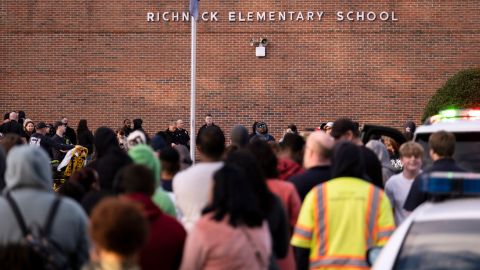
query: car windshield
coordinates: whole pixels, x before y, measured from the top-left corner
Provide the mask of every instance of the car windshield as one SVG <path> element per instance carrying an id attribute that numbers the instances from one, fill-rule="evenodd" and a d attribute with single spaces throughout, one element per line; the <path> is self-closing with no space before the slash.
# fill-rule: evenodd
<path id="1" fill-rule="evenodd" d="M 422 270 L 463 269 L 480 269 L 480 220 L 475 220 L 447 220 L 423 222 L 414 223 L 410 229 L 401 249 L 394 268 L 395 270 L 412 269 Z"/>
<path id="2" fill-rule="evenodd" d="M 456 141 L 454 158 L 460 166 L 468 171 L 475 172 L 480 172 L 480 132 L 469 132 L 467 133 L 455 133 Z M 432 161 L 429 155 L 428 139 L 431 133 L 427 134 L 417 134 L 416 141 L 421 144 L 424 148 L 425 152 L 424 167 L 431 166 Z"/>

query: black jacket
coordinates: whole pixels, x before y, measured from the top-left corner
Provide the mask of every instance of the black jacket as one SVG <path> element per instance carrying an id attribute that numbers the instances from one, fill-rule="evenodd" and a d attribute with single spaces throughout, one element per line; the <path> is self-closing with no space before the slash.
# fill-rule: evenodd
<path id="1" fill-rule="evenodd" d="M 10 121 L 1 125 L 0 126 L 0 133 L 6 134 L 9 133 L 13 133 L 18 135 L 21 137 L 25 137 L 25 133 L 21 124 L 14 120 L 10 120 Z"/>
<path id="2" fill-rule="evenodd" d="M 293 183 L 302 201 L 303 201 L 308 192 L 313 188 L 318 185 L 322 183 L 331 179 L 331 173 L 330 166 L 318 166 L 310 168 L 301 174 L 295 175 L 290 178 L 289 182 Z"/>
<path id="3" fill-rule="evenodd" d="M 221 128 L 213 123 L 211 124 L 213 125 L 207 126 L 207 124 L 204 124 L 198 131 L 196 139 L 196 144 L 199 145 L 200 145 L 200 139 L 199 141 L 200 136 L 207 128 L 208 127 L 212 127 L 220 129 Z"/>
<path id="4" fill-rule="evenodd" d="M 67 144 L 66 143 L 66 139 L 65 137 L 61 137 L 55 134 L 52 138 L 48 138 L 51 140 L 52 144 L 51 151 L 53 160 L 57 160 L 62 161 L 66 154 L 67 153 L 62 152 L 62 151 L 69 150 L 75 147 L 73 146 L 75 145 Z"/>
<path id="5" fill-rule="evenodd" d="M 428 200 L 429 198 L 428 194 L 421 190 L 422 183 L 425 178 L 429 173 L 434 172 L 465 172 L 465 170 L 457 165 L 455 161 L 451 158 L 445 158 L 434 161 L 431 167 L 427 169 L 421 174 L 416 177 L 412 185 L 404 205 L 404 209 L 408 211 L 412 211 L 424 202 Z"/>
<path id="6" fill-rule="evenodd" d="M 184 129 L 178 129 L 175 131 L 178 144 L 184 145 L 188 147 L 190 146 L 190 137 L 188 131 Z"/>
<path id="7" fill-rule="evenodd" d="M 167 145 L 169 145 L 169 147 L 172 143 L 176 144 L 179 144 L 179 140 L 178 140 L 176 131 L 173 132 L 168 129 L 167 128 L 164 132 Z"/>
<path id="8" fill-rule="evenodd" d="M 30 138 L 29 144 L 39 146 L 43 149 L 49 154 L 50 158 L 53 158 L 52 150 L 55 149 L 59 151 L 60 150 L 69 150 L 73 148 L 75 146 L 64 144 L 61 140 L 61 142 L 55 140 L 54 141 L 52 137 L 42 135 L 42 134 L 38 133 L 34 133 Z"/>
<path id="9" fill-rule="evenodd" d="M 78 144 L 88 149 L 88 153 L 89 155 L 93 153 L 93 144 L 94 138 L 92 132 L 89 130 L 85 131 L 84 131 L 78 134 Z"/>
<path id="10" fill-rule="evenodd" d="M 361 150 L 364 161 L 366 177 L 369 182 L 382 189 L 384 188 L 383 182 L 382 167 L 380 162 L 378 158 L 375 153 L 371 150 L 364 146 L 360 146 Z"/>
<path id="11" fill-rule="evenodd" d="M 77 145 L 77 137 L 76 133 L 73 128 L 67 126 L 66 131 L 64 135 L 66 139 L 67 139 L 70 144 Z"/>
<path id="12" fill-rule="evenodd" d="M 118 172 L 125 166 L 133 162 L 130 158 L 120 147 L 115 134 L 110 128 L 102 127 L 95 132 L 94 143 L 96 151 L 96 159 L 87 166 L 94 169 L 98 172 L 100 185 L 101 189 L 112 190 L 115 177 Z"/>

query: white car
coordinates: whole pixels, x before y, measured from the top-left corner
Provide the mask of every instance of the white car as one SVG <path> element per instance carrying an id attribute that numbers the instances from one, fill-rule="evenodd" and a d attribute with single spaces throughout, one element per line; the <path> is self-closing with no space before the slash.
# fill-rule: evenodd
<path id="1" fill-rule="evenodd" d="M 424 167 L 428 167 L 432 162 L 429 153 L 428 139 L 432 133 L 443 130 L 454 134 L 456 138 L 456 141 L 454 158 L 459 166 L 471 172 L 480 172 L 480 109 L 471 109 L 459 110 L 452 109 L 441 111 L 439 114 L 429 118 L 429 123 L 418 127 L 415 132 L 414 141 L 420 143 L 424 148 Z"/>
<path id="2" fill-rule="evenodd" d="M 430 270 L 437 269 L 480 269 L 480 174 L 468 173 L 432 173 L 431 177 L 424 187 L 433 194 L 437 194 L 437 199 L 443 199 L 436 202 L 426 202 L 416 209 L 396 230 L 386 245 L 382 248 L 376 248 L 369 250 L 368 259 L 375 262 L 372 269 L 377 270 L 402 269 Z M 429 181 L 434 178 L 439 181 Z"/>

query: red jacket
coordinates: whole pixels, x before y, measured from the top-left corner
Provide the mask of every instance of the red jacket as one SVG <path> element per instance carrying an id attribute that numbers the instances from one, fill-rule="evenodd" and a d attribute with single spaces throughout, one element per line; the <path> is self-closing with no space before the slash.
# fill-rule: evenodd
<path id="1" fill-rule="evenodd" d="M 293 161 L 289 159 L 285 159 L 281 158 L 282 159 L 278 159 L 278 163 L 277 168 L 279 173 L 279 177 L 278 178 L 282 180 L 287 180 L 291 177 L 293 176 L 304 172 L 304 169 L 300 165 Z"/>
<path id="2" fill-rule="evenodd" d="M 186 237 L 186 232 L 181 224 L 175 219 L 163 213 L 152 201 L 147 195 L 136 193 L 126 195 L 126 197 L 141 204 L 148 218 L 150 225 L 149 237 L 146 245 L 140 255 L 140 265 L 142 270 L 159 269 L 178 269 L 182 259 L 183 249 Z"/>

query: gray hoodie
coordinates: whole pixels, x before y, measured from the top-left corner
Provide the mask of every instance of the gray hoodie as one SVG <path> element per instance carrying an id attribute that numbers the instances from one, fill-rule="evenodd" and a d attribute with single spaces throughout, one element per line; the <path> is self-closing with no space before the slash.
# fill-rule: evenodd
<path id="1" fill-rule="evenodd" d="M 5 187 L 5 182 L 4 178 L 6 166 L 6 154 L 2 146 L 0 146 L 0 193 Z"/>
<path id="2" fill-rule="evenodd" d="M 14 147 L 9 153 L 7 159 L 7 167 L 5 176 L 6 186 L 3 195 L 9 191 L 17 204 L 26 223 L 27 227 L 44 226 L 47 214 L 56 196 L 52 189 L 52 176 L 49 158 L 46 152 L 41 148 L 28 145 Z M 89 245 L 87 235 L 87 217 L 82 208 L 72 200 L 66 197 L 62 198 L 51 229 L 50 238 L 58 244 L 72 259 L 78 268 L 88 260 Z M 6 199 L 2 196 L 0 200 L 0 245 L 20 242 L 23 237 L 17 221 Z"/>
<path id="3" fill-rule="evenodd" d="M 377 156 L 380 162 L 382 167 L 382 171 L 383 183 L 385 184 L 388 179 L 396 173 L 395 170 L 391 164 L 391 163 L 388 152 L 386 147 L 382 142 L 375 140 L 370 140 L 366 145 L 366 147 L 372 150 Z"/>

